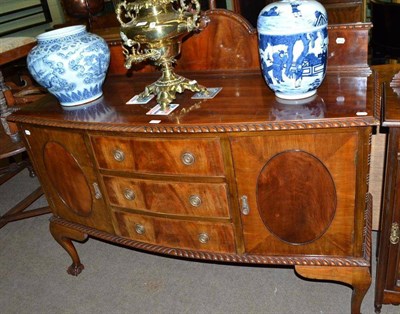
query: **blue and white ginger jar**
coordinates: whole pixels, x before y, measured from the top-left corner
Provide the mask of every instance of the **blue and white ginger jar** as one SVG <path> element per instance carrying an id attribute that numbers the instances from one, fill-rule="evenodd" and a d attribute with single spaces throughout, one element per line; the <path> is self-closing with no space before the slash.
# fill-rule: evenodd
<path id="1" fill-rule="evenodd" d="M 326 69 L 328 45 L 327 16 L 325 8 L 319 2 L 312 0 L 283 0 L 268 5 L 260 12 L 257 23 L 257 28 L 259 40 L 259 49 L 262 72 L 267 84 L 274 92 L 277 97 L 285 99 L 298 99 L 310 97 L 315 94 L 325 77 Z"/>
<path id="2" fill-rule="evenodd" d="M 41 34 L 37 38 L 38 44 L 29 53 L 27 59 L 28 70 L 36 81 L 51 93 L 56 96 L 62 106 L 74 106 L 83 104 L 94 100 L 102 96 L 102 88 L 106 75 L 110 60 L 110 52 L 107 44 L 104 39 L 97 35 L 87 32 L 85 25 L 77 25 L 58 29 Z"/>

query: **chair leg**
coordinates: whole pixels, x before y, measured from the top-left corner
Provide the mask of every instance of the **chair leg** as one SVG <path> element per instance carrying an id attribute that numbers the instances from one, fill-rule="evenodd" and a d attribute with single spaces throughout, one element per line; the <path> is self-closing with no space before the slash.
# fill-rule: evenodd
<path id="1" fill-rule="evenodd" d="M 25 198 L 4 214 L 0 218 L 0 229 L 4 226 L 9 222 L 15 221 L 40 215 L 46 214 L 51 212 L 49 207 L 44 207 L 28 210 L 27 209 L 31 204 L 43 195 L 42 187 L 39 187 Z"/>

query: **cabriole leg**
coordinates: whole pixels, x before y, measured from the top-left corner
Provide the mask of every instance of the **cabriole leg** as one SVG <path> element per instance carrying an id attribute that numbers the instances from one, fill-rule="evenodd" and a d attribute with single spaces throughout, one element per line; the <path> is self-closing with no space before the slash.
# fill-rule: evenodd
<path id="1" fill-rule="evenodd" d="M 298 274 L 308 279 L 331 280 L 341 282 L 351 285 L 353 289 L 351 304 L 351 314 L 361 314 L 361 306 L 363 299 L 369 288 L 371 283 L 371 276 L 369 267 L 347 267 L 325 266 L 295 266 L 295 269 Z"/>
<path id="2" fill-rule="evenodd" d="M 65 249 L 70 256 L 72 260 L 72 264 L 68 267 L 67 272 L 69 274 L 75 276 L 79 275 L 84 268 L 84 266 L 80 261 L 79 257 L 74 245 L 73 246 L 72 240 L 79 241 L 83 241 L 87 239 L 87 234 L 83 233 L 79 231 L 59 224 L 54 222 L 55 221 L 50 221 L 50 231 L 55 240 Z"/>

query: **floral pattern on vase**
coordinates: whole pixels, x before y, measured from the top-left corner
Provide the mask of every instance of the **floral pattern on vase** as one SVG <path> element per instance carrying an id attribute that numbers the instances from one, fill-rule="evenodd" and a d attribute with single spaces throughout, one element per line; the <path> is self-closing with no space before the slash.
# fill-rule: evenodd
<path id="1" fill-rule="evenodd" d="M 85 25 L 78 25 L 63 28 L 41 34 L 37 38 L 39 43 L 29 53 L 27 59 L 28 68 L 34 79 L 51 93 L 56 96 L 63 106 L 74 106 L 89 102 L 102 96 L 102 88 L 106 75 L 110 60 L 110 52 L 107 44 L 103 38 L 94 34 L 87 32 Z"/>
<path id="2" fill-rule="evenodd" d="M 323 81 L 326 71 L 328 44 L 327 18 L 326 11 L 321 4 L 313 0 L 283 0 L 268 5 L 260 12 L 257 25 L 259 44 L 259 50 L 262 72 L 267 84 L 275 93 L 277 97 L 285 99 L 299 99 L 309 97 L 315 94 L 317 89 Z"/>

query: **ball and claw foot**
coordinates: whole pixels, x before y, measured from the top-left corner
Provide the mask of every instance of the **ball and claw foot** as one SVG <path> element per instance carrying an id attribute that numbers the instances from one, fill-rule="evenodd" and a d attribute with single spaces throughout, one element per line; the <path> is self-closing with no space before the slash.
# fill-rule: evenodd
<path id="1" fill-rule="evenodd" d="M 67 272 L 69 274 L 73 276 L 77 276 L 81 273 L 84 268 L 84 265 L 82 264 L 77 264 L 79 265 L 74 264 L 70 264 L 72 265 L 68 267 Z"/>
<path id="2" fill-rule="evenodd" d="M 376 314 L 380 314 L 381 313 L 382 305 L 382 304 L 378 305 L 375 305 L 375 312 Z"/>

